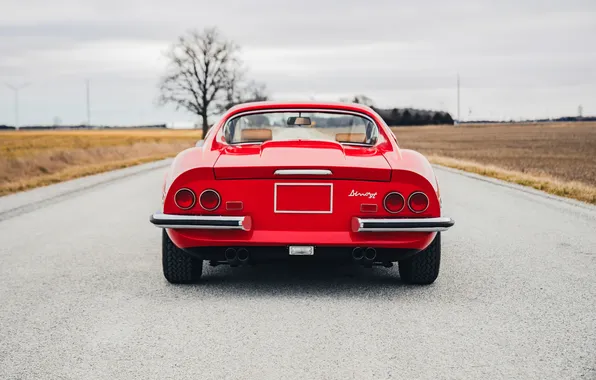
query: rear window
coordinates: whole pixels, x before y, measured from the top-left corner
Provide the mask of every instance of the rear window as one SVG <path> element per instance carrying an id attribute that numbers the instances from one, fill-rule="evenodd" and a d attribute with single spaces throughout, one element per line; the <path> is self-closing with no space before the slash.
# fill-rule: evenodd
<path id="1" fill-rule="evenodd" d="M 293 111 L 253 113 L 235 117 L 229 120 L 224 127 L 224 135 L 228 144 L 251 144 L 269 141 L 304 140 L 316 140 L 335 141 L 343 144 L 372 145 L 376 143 L 378 135 L 378 127 L 373 121 L 364 116 L 341 112 L 307 112 L 306 111 Z"/>

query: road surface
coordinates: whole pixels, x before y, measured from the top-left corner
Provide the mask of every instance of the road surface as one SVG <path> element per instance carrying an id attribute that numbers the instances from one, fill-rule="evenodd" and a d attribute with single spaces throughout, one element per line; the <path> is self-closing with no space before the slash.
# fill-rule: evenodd
<path id="1" fill-rule="evenodd" d="M 79 191 L 64 184 L 0 199 L 0 379 L 446 379 L 596 379 L 596 209 L 551 198 L 445 170 L 437 170 L 444 199 L 445 214 L 456 219 L 456 226 L 444 234 L 442 271 L 435 285 L 424 287 L 402 285 L 395 268 L 294 268 L 277 264 L 251 268 L 207 267 L 203 284 L 190 286 L 172 286 L 162 278 L 160 256 L 160 231 L 150 224 L 147 217 L 159 207 L 164 166 L 157 165 L 131 175 L 105 174 L 79 180 Z M 102 178 L 109 178 L 113 181 L 101 184 Z M 70 191 L 60 195 L 58 188 Z"/>

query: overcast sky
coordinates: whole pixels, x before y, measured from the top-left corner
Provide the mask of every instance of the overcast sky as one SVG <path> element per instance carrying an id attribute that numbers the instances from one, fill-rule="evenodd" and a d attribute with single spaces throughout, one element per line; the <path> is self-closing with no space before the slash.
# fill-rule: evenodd
<path id="1" fill-rule="evenodd" d="M 354 94 L 366 94 L 382 107 L 411 107 L 448 110 L 455 117 L 457 113 L 456 76 L 461 73 L 461 119 L 486 119 L 552 117 L 577 114 L 580 103 L 586 114 L 596 115 L 596 0 L 503 0 L 499 1 L 429 0 L 306 0 L 287 2 L 280 0 L 141 0 L 0 0 L 0 81 L 17 85 L 28 82 L 29 86 L 21 91 L 21 124 L 41 123 L 50 125 L 57 116 L 65 124 L 86 121 L 85 80 L 90 78 L 92 123 L 126 124 L 193 121 L 192 115 L 156 106 L 157 83 L 164 66 L 162 52 L 186 29 L 216 26 L 229 38 L 240 44 L 252 78 L 266 83 L 273 99 L 334 100 Z M 0 124 L 14 124 L 13 92 L 3 85 L 0 89 Z"/>

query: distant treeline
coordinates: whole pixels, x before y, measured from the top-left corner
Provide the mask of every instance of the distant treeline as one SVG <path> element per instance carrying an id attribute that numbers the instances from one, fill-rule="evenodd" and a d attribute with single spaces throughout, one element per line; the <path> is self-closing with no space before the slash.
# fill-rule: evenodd
<path id="1" fill-rule="evenodd" d="M 384 120 L 390 126 L 404 126 L 423 125 L 442 124 L 453 125 L 454 121 L 449 113 L 437 111 L 431 111 L 411 109 L 381 109 L 372 107 Z M 82 130 L 87 129 L 91 130 L 96 129 L 167 129 L 167 124 L 157 124 L 153 125 L 123 126 L 93 126 L 81 125 L 51 126 L 29 125 L 20 127 L 20 130 Z M 532 123 L 567 122 L 579 122 L 596 121 L 596 116 L 588 117 L 562 117 L 554 119 L 516 120 L 503 121 L 487 120 L 474 120 L 459 122 L 463 124 Z M 15 126 L 0 125 L 0 130 L 15 130 Z"/>
<path id="2" fill-rule="evenodd" d="M 163 129 L 167 128 L 166 124 L 159 124 L 155 125 L 149 125 L 127 126 L 93 126 L 81 125 L 59 126 L 41 126 L 37 125 L 25 126 L 21 126 L 19 130 L 78 130 L 87 129 L 91 130 L 96 129 Z M 0 130 L 15 130 L 15 126 L 0 125 Z"/>
<path id="3" fill-rule="evenodd" d="M 409 108 L 399 109 L 401 108 L 386 109 L 382 109 L 374 107 L 371 107 L 382 117 L 387 125 L 392 126 L 432 125 L 433 124 L 454 125 L 454 120 L 448 112 L 421 110 Z"/>
<path id="4" fill-rule="evenodd" d="M 460 123 L 462 124 L 483 124 L 514 123 L 538 123 L 561 122 L 581 122 L 596 121 L 596 116 L 592 116 L 588 117 L 563 117 L 552 119 L 538 119 L 516 120 L 503 121 L 487 120 L 478 120 L 466 121 Z"/>

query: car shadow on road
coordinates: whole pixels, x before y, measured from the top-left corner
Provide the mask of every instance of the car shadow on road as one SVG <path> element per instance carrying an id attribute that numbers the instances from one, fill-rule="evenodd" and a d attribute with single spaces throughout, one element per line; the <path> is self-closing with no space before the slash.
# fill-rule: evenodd
<path id="1" fill-rule="evenodd" d="M 403 283 L 399 277 L 397 266 L 390 268 L 377 267 L 371 268 L 365 268 L 354 265 L 334 265 L 282 263 L 268 263 L 254 266 L 231 268 L 227 266 L 206 267 L 200 283 L 195 285 L 198 288 L 219 294 L 225 293 L 237 295 L 256 296 L 281 295 L 290 296 L 313 295 L 328 296 L 373 297 L 386 295 L 388 291 L 393 297 L 396 287 L 408 293 L 421 287 L 407 285 Z"/>

